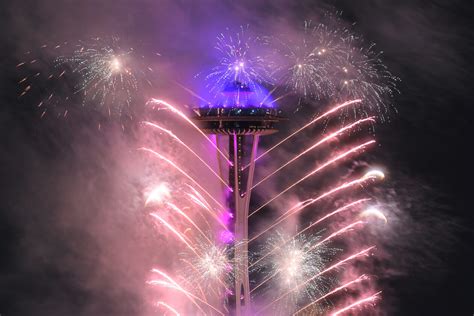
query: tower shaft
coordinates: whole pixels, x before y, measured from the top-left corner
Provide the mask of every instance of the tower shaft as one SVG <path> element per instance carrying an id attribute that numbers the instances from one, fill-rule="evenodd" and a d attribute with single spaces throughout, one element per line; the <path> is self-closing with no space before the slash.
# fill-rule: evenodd
<path id="1" fill-rule="evenodd" d="M 237 316 L 244 315 L 251 315 L 250 290 L 248 263 L 248 219 L 251 191 L 255 166 L 255 158 L 258 146 L 259 135 L 246 136 L 233 134 L 235 135 L 229 135 L 229 156 L 234 165 L 230 167 L 229 177 L 229 181 L 233 189 L 233 193 L 229 203 L 230 208 L 234 214 L 235 222 L 234 230 L 235 236 L 234 256 L 235 300 L 235 312 Z M 249 139 L 252 140 L 250 156 L 250 164 L 247 170 L 242 170 L 247 159 L 248 155 L 245 151 L 245 146 L 244 142 Z"/>
<path id="2" fill-rule="evenodd" d="M 258 143 L 260 135 L 268 135 L 277 131 L 276 124 L 283 119 L 278 114 L 277 109 L 260 105 L 243 107 L 237 104 L 231 107 L 203 107 L 195 110 L 196 115 L 194 119 L 203 131 L 209 134 L 214 134 L 220 137 L 224 135 L 228 136 L 229 151 L 229 185 L 233 191 L 228 198 L 228 206 L 233 214 L 234 226 L 228 229 L 234 228 L 234 297 L 228 297 L 230 310 L 235 310 L 235 316 L 252 316 L 250 297 L 248 250 L 248 217 Z M 239 83 L 238 90 L 243 87 Z"/>

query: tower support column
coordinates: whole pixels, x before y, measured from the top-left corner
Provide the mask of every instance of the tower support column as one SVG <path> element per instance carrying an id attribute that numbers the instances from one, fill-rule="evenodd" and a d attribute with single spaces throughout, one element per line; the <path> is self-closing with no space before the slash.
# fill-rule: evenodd
<path id="1" fill-rule="evenodd" d="M 229 150 L 230 155 L 234 164 L 231 168 L 230 177 L 230 181 L 233 185 L 233 198 L 230 204 L 231 208 L 235 215 L 235 223 L 234 234 L 235 232 L 234 251 L 235 305 L 235 312 L 237 316 L 243 315 L 247 316 L 251 314 L 250 289 L 248 265 L 248 219 L 251 191 L 255 166 L 255 159 L 258 146 L 259 135 L 247 136 L 252 138 L 252 147 L 250 155 L 250 164 L 247 172 L 246 183 L 244 184 L 244 175 L 243 164 L 245 135 L 230 135 Z"/>

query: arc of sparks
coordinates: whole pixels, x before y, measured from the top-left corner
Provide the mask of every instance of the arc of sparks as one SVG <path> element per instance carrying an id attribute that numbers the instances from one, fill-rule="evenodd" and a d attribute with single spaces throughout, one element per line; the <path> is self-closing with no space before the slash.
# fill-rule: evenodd
<path id="1" fill-rule="evenodd" d="M 352 223 L 333 233 L 332 234 L 321 241 L 312 246 L 304 252 L 307 253 L 334 238 L 340 235 L 345 232 L 349 231 L 356 226 L 365 223 L 362 221 L 357 221 L 353 223 Z M 251 292 L 255 291 L 257 289 L 280 273 L 279 269 L 278 271 L 277 271 L 269 277 L 265 279 L 254 288 L 253 288 Z"/>
<path id="2" fill-rule="evenodd" d="M 310 126 L 324 118 L 339 110 L 340 109 L 355 103 L 358 103 L 362 101 L 362 99 L 354 99 L 356 100 L 351 100 L 337 105 L 331 109 L 319 116 L 309 122 L 279 142 L 263 153 L 256 157 L 255 161 L 256 161 L 265 156 L 285 142 L 287 141 L 305 129 Z M 242 168 L 244 170 L 250 166 L 250 164 L 248 164 Z"/>
<path id="3" fill-rule="evenodd" d="M 183 112 L 179 110 L 175 107 L 167 102 L 163 100 L 153 98 L 151 101 L 152 103 L 159 104 L 163 105 L 168 109 L 179 116 L 179 117 L 183 119 L 189 124 L 205 138 L 212 146 L 224 159 L 231 166 L 233 166 L 233 164 L 224 153 L 217 146 L 203 131 L 186 116 Z"/>
<path id="4" fill-rule="evenodd" d="M 144 147 L 142 147 L 138 149 L 141 150 L 148 152 L 152 154 L 156 157 L 166 162 L 178 171 L 188 179 L 192 182 L 217 204 L 218 206 L 223 207 L 223 205 L 218 201 L 205 189 L 193 178 L 176 164 L 174 162 L 155 151 L 151 149 Z"/>
<path id="5" fill-rule="evenodd" d="M 350 305 L 340 309 L 335 312 L 330 315 L 332 316 L 336 316 L 346 312 L 356 307 L 366 303 L 373 303 L 380 298 L 380 294 L 383 292 L 381 291 L 378 292 L 370 296 L 359 300 L 351 304 Z"/>
<path id="6" fill-rule="evenodd" d="M 204 159 L 200 156 L 191 148 L 178 137 L 171 131 L 164 128 L 157 124 L 149 122 L 144 122 L 145 125 L 152 127 L 161 131 L 165 133 L 175 140 L 181 145 L 194 155 L 200 162 L 204 164 L 206 168 L 224 184 L 226 188 L 230 190 L 232 192 L 233 190 L 221 176 L 214 171 L 212 167 L 207 164 Z"/>
<path id="7" fill-rule="evenodd" d="M 324 274 L 333 270 L 347 262 L 361 256 L 367 255 L 371 250 L 375 248 L 375 246 L 371 246 L 371 247 L 365 249 L 357 253 L 351 255 L 333 265 L 318 273 L 312 277 L 305 281 L 297 285 L 293 288 L 290 290 L 286 292 L 276 299 L 262 308 L 261 310 L 257 312 L 257 314 L 261 314 L 261 312 L 265 310 L 272 305 L 288 295 L 303 286 L 304 286 L 312 281 L 318 277 Z"/>
<path id="8" fill-rule="evenodd" d="M 345 132 L 352 129 L 358 125 L 362 124 L 366 122 L 375 122 L 374 117 L 368 117 L 370 118 L 365 118 L 357 121 L 349 125 L 345 126 L 338 130 L 332 133 L 320 140 L 315 143 L 293 158 L 265 177 L 257 183 L 250 188 L 253 189 L 286 167 L 300 158 L 307 153 L 321 145 L 335 138 Z"/>
<path id="9" fill-rule="evenodd" d="M 257 260 L 249 265 L 249 269 L 250 268 L 257 264 L 264 259 L 276 251 L 276 250 L 281 249 L 281 247 L 290 241 L 293 240 L 300 235 L 311 228 L 328 218 L 348 209 L 349 209 L 353 206 L 370 200 L 370 198 L 366 198 L 364 199 L 360 199 L 358 200 L 345 205 L 339 208 L 334 211 L 327 214 L 313 223 L 312 223 L 302 230 L 296 233 L 295 235 L 288 239 L 278 246 L 275 247 Z"/>
<path id="10" fill-rule="evenodd" d="M 368 279 L 368 277 L 367 276 L 363 274 L 357 278 L 342 285 L 329 292 L 313 301 L 300 309 L 293 314 L 293 316 L 294 316 L 300 313 L 309 307 L 334 294 L 349 287 L 354 284 L 359 283 L 363 281 Z"/>
<path id="11" fill-rule="evenodd" d="M 371 140 L 359 145 L 358 145 L 331 159 L 315 169 L 289 186 L 269 200 L 252 212 L 249 216 L 250 217 L 256 213 L 282 195 L 297 185 L 315 174 L 334 163 L 344 158 L 353 153 L 355 153 L 363 149 L 369 145 L 375 143 L 375 140 Z"/>

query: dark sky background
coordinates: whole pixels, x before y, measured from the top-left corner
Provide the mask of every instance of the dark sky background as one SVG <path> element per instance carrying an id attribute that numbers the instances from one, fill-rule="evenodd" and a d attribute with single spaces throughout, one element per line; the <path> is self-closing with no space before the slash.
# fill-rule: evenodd
<path id="1" fill-rule="evenodd" d="M 148 315 L 146 296 L 137 289 L 142 288 L 145 267 L 150 267 L 154 261 L 141 219 L 128 211 L 136 203 L 125 198 L 138 189 L 133 185 L 121 186 L 121 180 L 134 183 L 134 171 L 129 164 L 136 157 L 129 150 L 135 140 L 132 132 L 122 132 L 112 123 L 101 131 L 96 130 L 101 117 L 92 111 L 77 111 L 67 121 L 50 117 L 41 120 L 33 104 L 18 99 L 18 72 L 15 66 L 25 51 L 33 51 L 45 42 L 52 43 L 95 36 L 116 35 L 141 44 L 150 51 L 159 51 L 164 57 L 158 62 L 168 72 L 173 71 L 173 62 L 189 72 L 178 72 L 175 77 L 185 83 L 210 58 L 210 45 L 218 32 L 226 27 L 249 24 L 258 31 L 274 32 L 307 19 L 315 19 L 323 9 L 334 8 L 343 12 L 342 18 L 358 32 L 384 52 L 384 61 L 391 71 L 402 79 L 395 102 L 398 110 L 389 122 L 377 127 L 376 135 L 380 145 L 374 154 L 377 161 L 389 170 L 388 182 L 395 192 L 405 220 L 384 251 L 392 252 L 389 272 L 380 277 L 380 286 L 386 293 L 380 307 L 388 315 L 472 315 L 474 311 L 474 234 L 473 230 L 471 129 L 473 122 L 472 97 L 474 41 L 471 28 L 472 1 L 371 0 L 367 1 L 151 1 L 147 0 L 129 1 L 34 1 L 27 0 L 1 4 L 0 99 L 0 315 Z"/>

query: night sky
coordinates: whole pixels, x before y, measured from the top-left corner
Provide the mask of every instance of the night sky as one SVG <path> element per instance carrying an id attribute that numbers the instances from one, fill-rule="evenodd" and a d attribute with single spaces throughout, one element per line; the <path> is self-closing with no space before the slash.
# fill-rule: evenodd
<path id="1" fill-rule="evenodd" d="M 473 76 L 471 67 L 474 45 L 471 22 L 474 11 L 471 1 L 372 0 L 368 1 L 183 1 L 123 1 L 26 0 L 14 2 L 2 2 L 0 9 L 1 45 L 0 58 L 0 136 L 0 315 L 150 315 L 142 288 L 146 267 L 151 267 L 155 259 L 150 253 L 151 237 L 144 236 L 142 219 L 126 211 L 138 202 L 129 199 L 139 188 L 132 150 L 136 135 L 132 126 L 124 130 L 100 112 L 80 109 L 72 110 L 67 120 L 46 116 L 42 119 L 34 103 L 19 98 L 19 75 L 15 65 L 22 61 L 25 51 L 36 51 L 42 44 L 100 36 L 117 35 L 161 55 L 154 63 L 168 74 L 178 69 L 174 79 L 189 85 L 200 68 L 211 61 L 214 37 L 225 28 L 248 24 L 258 32 L 278 33 L 286 27 L 317 18 L 323 10 L 342 11 L 342 17 L 348 26 L 382 51 L 385 64 L 401 81 L 398 86 L 400 94 L 395 97 L 397 112 L 392 114 L 390 121 L 375 127 L 379 145 L 369 158 L 388 169 L 386 185 L 394 194 L 404 218 L 397 230 L 386 237 L 384 253 L 390 253 L 378 282 L 385 295 L 380 304 L 381 315 L 472 315 L 474 311 L 474 211 L 472 207 L 472 172 Z M 169 96 L 179 90 L 173 85 L 161 94 Z M 98 131 L 99 122 L 105 127 Z"/>

